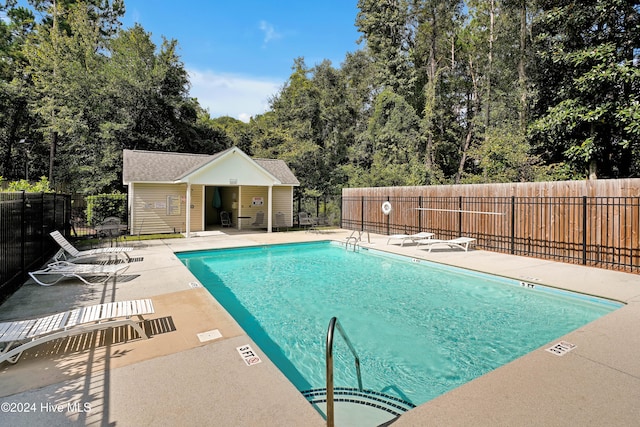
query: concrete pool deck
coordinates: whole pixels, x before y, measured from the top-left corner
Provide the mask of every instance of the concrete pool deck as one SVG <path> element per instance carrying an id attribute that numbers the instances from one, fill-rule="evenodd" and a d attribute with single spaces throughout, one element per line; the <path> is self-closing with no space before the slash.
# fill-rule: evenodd
<path id="1" fill-rule="evenodd" d="M 182 251 L 319 240 L 344 240 L 349 231 L 333 230 L 318 234 L 302 232 L 266 233 L 234 233 L 226 232 L 200 233 L 194 238 L 133 242 L 135 259 L 124 275 L 103 285 L 89 286 L 71 280 L 46 288 L 29 281 L 0 307 L 0 321 L 24 319 L 67 310 L 73 307 L 120 300 L 151 298 L 157 311 L 144 322 L 151 335 L 149 340 L 131 339 L 112 333 L 90 333 L 42 345 L 25 353 L 17 365 L 0 364 L 0 425 L 108 425 L 131 426 L 155 425 L 270 426 L 324 426 L 324 420 L 205 289 L 192 285 L 198 282 L 173 253 Z M 453 426 L 586 425 L 637 425 L 640 415 L 640 334 L 637 330 L 640 319 L 640 276 L 636 275 L 476 250 L 435 249 L 430 253 L 413 245 L 386 244 L 387 236 L 371 234 L 371 242 L 363 246 L 513 278 L 529 283 L 547 285 L 621 301 L 627 305 L 518 359 L 402 415 L 393 426 L 449 425 Z M 263 362 L 247 367 L 236 349 L 249 343 L 256 350 Z M 562 339 L 578 346 L 561 357 L 544 350 Z M 217 329 L 223 337 L 202 343 L 196 334 Z"/>

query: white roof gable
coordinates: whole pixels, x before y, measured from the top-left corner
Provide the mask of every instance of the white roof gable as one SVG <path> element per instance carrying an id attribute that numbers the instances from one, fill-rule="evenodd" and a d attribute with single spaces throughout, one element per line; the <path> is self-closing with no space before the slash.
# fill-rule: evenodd
<path id="1" fill-rule="evenodd" d="M 238 148 L 234 148 L 213 159 L 209 162 L 187 173 L 176 182 L 189 182 L 193 184 L 210 184 L 214 183 L 218 185 L 276 185 L 283 184 L 277 178 L 268 172 Z"/>

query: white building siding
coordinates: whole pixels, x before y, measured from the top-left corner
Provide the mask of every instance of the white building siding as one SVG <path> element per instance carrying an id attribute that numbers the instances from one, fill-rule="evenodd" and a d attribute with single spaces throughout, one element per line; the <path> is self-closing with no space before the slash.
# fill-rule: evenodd
<path id="1" fill-rule="evenodd" d="M 261 211 L 265 213 L 263 226 L 267 227 L 268 203 L 268 187 L 256 186 L 241 186 L 240 209 L 240 216 L 250 216 L 252 219 L 244 219 L 243 226 L 252 224 L 255 220 L 257 212 Z M 282 187 L 273 187 L 272 195 L 273 199 L 272 203 L 272 220 L 275 227 L 275 215 L 279 212 L 284 213 L 285 222 L 284 226 L 291 227 L 293 222 L 293 212 L 292 197 L 293 187 L 284 186 Z M 262 201 L 262 205 L 258 204 Z"/>
<path id="2" fill-rule="evenodd" d="M 143 234 L 186 232 L 186 188 L 186 184 L 134 184 L 133 194 L 134 198 L 131 208 L 134 224 L 131 224 L 132 233 L 137 233 L 141 228 Z M 202 185 L 193 185 L 191 191 L 191 231 L 201 231 L 203 222 L 202 212 L 203 194 Z"/>
<path id="3" fill-rule="evenodd" d="M 254 186 L 242 186 L 240 189 L 240 208 L 238 214 L 239 216 L 252 217 L 249 219 L 243 219 L 242 226 L 249 226 L 255 222 L 257 212 L 262 211 L 264 214 L 264 220 L 262 225 L 266 228 L 267 224 L 268 206 L 268 187 Z"/>
<path id="4" fill-rule="evenodd" d="M 293 187 L 273 187 L 273 224 L 276 225 L 276 214 L 281 211 L 284 215 L 285 223 L 279 225 L 288 227 L 292 227 L 293 223 L 293 206 L 292 202 L 293 198 Z"/>

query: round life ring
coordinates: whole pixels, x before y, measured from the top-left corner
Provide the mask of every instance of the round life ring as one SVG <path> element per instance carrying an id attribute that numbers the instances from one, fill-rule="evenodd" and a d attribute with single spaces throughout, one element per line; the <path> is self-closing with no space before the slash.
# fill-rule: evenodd
<path id="1" fill-rule="evenodd" d="M 383 214 L 388 215 L 390 214 L 392 210 L 392 206 L 390 202 L 388 201 L 387 201 L 382 204 L 382 210 Z"/>

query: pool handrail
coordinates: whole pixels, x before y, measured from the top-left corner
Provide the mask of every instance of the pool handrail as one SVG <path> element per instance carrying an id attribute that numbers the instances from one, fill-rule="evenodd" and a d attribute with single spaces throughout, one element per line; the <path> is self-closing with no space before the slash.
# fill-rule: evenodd
<path id="1" fill-rule="evenodd" d="M 353 247 L 354 252 L 355 252 L 358 245 L 358 241 L 357 237 L 353 236 L 349 236 L 346 240 L 345 245 L 345 249 L 348 250 L 350 240 L 352 239 L 354 240 Z"/>
<path id="2" fill-rule="evenodd" d="M 334 390 L 333 367 L 333 351 L 334 331 L 336 328 L 349 348 L 354 357 L 358 382 L 358 387 L 361 392 L 363 390 L 360 366 L 360 361 L 356 351 L 337 318 L 333 317 L 330 321 L 327 333 L 326 344 L 326 418 L 328 427 L 334 427 L 335 418 L 334 417 Z"/>

